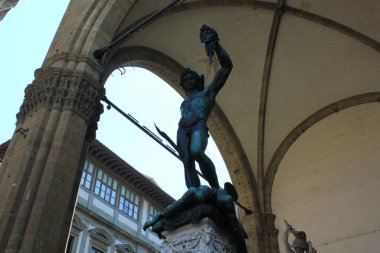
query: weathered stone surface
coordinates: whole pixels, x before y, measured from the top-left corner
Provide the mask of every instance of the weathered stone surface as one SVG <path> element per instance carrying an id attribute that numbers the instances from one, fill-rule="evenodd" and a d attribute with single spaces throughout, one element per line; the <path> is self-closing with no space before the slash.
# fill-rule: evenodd
<path id="1" fill-rule="evenodd" d="M 95 131 L 97 128 L 97 121 L 99 120 L 99 116 L 103 111 L 103 107 L 100 102 L 100 100 L 104 95 L 104 87 L 87 75 L 79 72 L 52 68 L 45 69 L 40 69 L 36 71 L 36 80 L 26 88 L 24 101 L 17 116 L 18 121 L 23 121 L 27 115 L 40 108 L 56 109 L 62 111 L 71 111 L 80 117 L 89 125 L 90 129 L 88 137 L 91 139 L 95 136 Z"/>
<path id="2" fill-rule="evenodd" d="M 161 253 L 197 252 L 202 253 L 230 253 L 235 252 L 230 239 L 227 234 L 220 231 L 212 220 L 208 218 L 203 218 L 198 225 L 188 224 L 177 229 L 173 231 L 167 232 L 163 232 L 163 234 L 166 238 L 163 242 L 161 246 Z"/>

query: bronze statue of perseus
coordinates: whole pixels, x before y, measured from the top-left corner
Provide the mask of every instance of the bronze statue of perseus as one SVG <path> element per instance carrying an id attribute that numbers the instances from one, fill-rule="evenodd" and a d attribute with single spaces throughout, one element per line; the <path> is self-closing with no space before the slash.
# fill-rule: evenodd
<path id="1" fill-rule="evenodd" d="M 180 83 L 187 95 L 180 107 L 181 113 L 181 117 L 178 126 L 176 148 L 183 163 L 185 172 L 185 181 L 188 188 L 193 187 L 197 187 L 201 184 L 195 168 L 195 160 L 199 165 L 200 169 L 204 177 L 212 188 L 220 188 L 214 164 L 211 160 L 205 153 L 209 137 L 207 123 L 208 118 L 215 103 L 216 96 L 225 83 L 233 67 L 230 57 L 220 43 L 217 32 L 212 28 L 204 24 L 200 30 L 200 37 L 201 41 L 205 46 L 206 53 L 210 60 L 216 54 L 221 67 L 215 75 L 211 83 L 205 87 L 204 82 L 204 76 L 199 74 L 193 70 L 185 68 L 181 76 Z"/>

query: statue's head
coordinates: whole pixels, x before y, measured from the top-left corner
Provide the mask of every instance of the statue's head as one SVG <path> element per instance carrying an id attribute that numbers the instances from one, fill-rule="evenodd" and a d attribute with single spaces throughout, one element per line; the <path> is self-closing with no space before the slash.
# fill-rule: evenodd
<path id="1" fill-rule="evenodd" d="M 237 201 L 238 199 L 238 194 L 235 188 L 231 183 L 227 182 L 225 182 L 224 186 L 224 190 L 232 197 L 234 201 Z"/>
<path id="2" fill-rule="evenodd" d="M 193 90 L 199 91 L 203 89 L 204 87 L 204 77 L 202 74 L 201 76 L 196 72 L 192 70 L 189 68 L 185 68 L 182 73 L 181 76 L 180 83 L 182 87 L 183 87 L 187 94 L 191 91 L 195 91 Z"/>
<path id="3" fill-rule="evenodd" d="M 296 252 L 304 252 L 304 250 L 308 250 L 308 246 L 306 234 L 304 231 L 300 231 L 295 234 L 295 238 L 292 245 L 290 246 L 296 250 Z"/>

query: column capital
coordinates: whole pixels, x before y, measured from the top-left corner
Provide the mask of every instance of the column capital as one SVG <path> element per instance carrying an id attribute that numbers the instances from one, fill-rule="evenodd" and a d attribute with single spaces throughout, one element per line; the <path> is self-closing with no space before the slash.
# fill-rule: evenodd
<path id="1" fill-rule="evenodd" d="M 25 90 L 25 95 L 24 100 L 17 117 L 17 122 L 23 122 L 26 116 L 30 115 L 40 108 L 57 109 L 61 111 L 71 111 L 76 115 L 83 119 L 88 126 L 87 138 L 91 139 L 95 137 L 95 132 L 100 115 L 103 111 L 103 107 L 99 100 L 105 95 L 105 90 L 101 83 L 96 80 L 92 77 L 84 72 L 49 67 L 45 68 L 37 69 L 35 73 L 35 79 L 32 84 L 28 85 Z"/>

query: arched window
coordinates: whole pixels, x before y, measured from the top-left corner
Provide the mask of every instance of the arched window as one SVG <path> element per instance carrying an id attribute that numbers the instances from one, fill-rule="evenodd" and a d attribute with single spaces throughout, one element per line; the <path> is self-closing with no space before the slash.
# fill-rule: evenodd
<path id="1" fill-rule="evenodd" d="M 109 246 L 113 243 L 113 239 L 111 235 L 105 230 L 101 228 L 96 228 L 89 231 L 90 239 L 90 252 L 93 253 L 106 253 L 108 250 Z"/>
<path id="2" fill-rule="evenodd" d="M 80 218 L 77 214 L 74 214 L 74 215 L 71 227 L 69 238 L 67 243 L 66 252 L 67 253 L 75 252 L 76 247 L 77 249 L 78 243 L 78 237 L 79 237 L 81 232 L 86 228 L 86 225 Z"/>
<path id="3" fill-rule="evenodd" d="M 135 250 L 130 246 L 132 245 L 126 244 L 118 244 L 120 245 L 116 245 L 116 252 L 119 253 L 135 253 Z"/>

